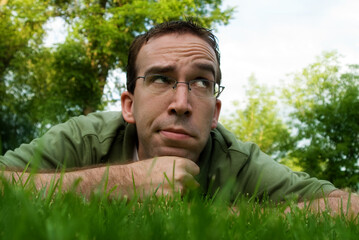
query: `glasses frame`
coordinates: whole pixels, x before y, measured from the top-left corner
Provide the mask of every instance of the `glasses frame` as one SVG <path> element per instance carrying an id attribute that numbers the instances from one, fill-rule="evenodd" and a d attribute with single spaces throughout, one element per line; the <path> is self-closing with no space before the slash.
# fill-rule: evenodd
<path id="1" fill-rule="evenodd" d="M 191 90 L 190 83 L 194 81 L 198 80 L 200 79 L 189 80 L 191 81 L 185 82 L 178 81 L 172 78 L 168 77 L 164 75 L 158 74 L 148 74 L 150 75 L 140 76 L 136 77 L 136 80 L 141 79 L 145 82 L 147 77 L 150 76 L 163 76 L 169 79 L 175 80 L 175 82 L 173 86 L 172 85 L 172 89 L 176 89 L 178 84 L 181 83 L 186 84 L 188 88 L 188 91 L 191 92 Z M 204 80 L 211 82 L 218 85 L 218 90 L 217 94 L 216 94 L 212 96 L 207 98 L 218 98 L 225 88 L 226 87 L 222 86 L 218 83 L 214 81 L 203 79 Z M 200 96 L 195 95 L 195 96 L 200 97 Z"/>

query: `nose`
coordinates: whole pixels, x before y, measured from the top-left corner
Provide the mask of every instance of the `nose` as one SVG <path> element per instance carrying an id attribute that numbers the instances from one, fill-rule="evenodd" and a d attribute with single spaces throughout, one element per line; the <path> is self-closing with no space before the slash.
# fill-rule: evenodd
<path id="1" fill-rule="evenodd" d="M 190 115 L 192 111 L 192 107 L 189 100 L 190 100 L 188 84 L 182 82 L 178 82 L 176 87 L 173 89 L 171 102 L 169 106 L 169 110 L 170 114 L 183 115 Z"/>

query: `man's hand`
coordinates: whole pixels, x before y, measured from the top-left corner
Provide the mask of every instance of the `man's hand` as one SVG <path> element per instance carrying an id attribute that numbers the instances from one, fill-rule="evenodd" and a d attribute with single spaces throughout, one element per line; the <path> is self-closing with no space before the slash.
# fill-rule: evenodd
<path id="1" fill-rule="evenodd" d="M 145 194 L 146 195 L 155 193 L 157 195 L 171 195 L 175 192 L 185 193 L 189 189 L 197 188 L 199 184 L 194 178 L 200 171 L 199 167 L 192 161 L 188 159 L 170 156 L 168 157 L 158 157 L 153 159 L 145 160 L 130 164 L 132 169 L 134 185 L 136 186 L 136 192 L 141 195 Z"/>

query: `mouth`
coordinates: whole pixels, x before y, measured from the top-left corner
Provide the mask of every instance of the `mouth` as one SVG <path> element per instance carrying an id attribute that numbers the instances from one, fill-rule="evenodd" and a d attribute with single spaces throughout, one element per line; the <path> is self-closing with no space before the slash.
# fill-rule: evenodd
<path id="1" fill-rule="evenodd" d="M 185 140 L 190 138 L 193 137 L 189 132 L 183 129 L 175 128 L 166 128 L 168 129 L 163 129 L 159 131 L 161 135 L 168 139 L 173 140 Z"/>

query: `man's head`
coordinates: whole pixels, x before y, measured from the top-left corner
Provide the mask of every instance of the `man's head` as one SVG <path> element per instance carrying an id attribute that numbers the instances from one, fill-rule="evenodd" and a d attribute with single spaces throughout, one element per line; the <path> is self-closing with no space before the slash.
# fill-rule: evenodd
<path id="1" fill-rule="evenodd" d="M 193 22 L 189 21 L 173 21 L 171 22 L 165 22 L 156 26 L 152 28 L 147 32 L 141 35 L 137 36 L 130 46 L 128 58 L 127 73 L 127 90 L 132 93 L 134 92 L 137 74 L 136 62 L 138 54 L 143 45 L 147 43 L 151 38 L 155 38 L 164 35 L 173 33 L 182 34 L 186 33 L 190 33 L 199 37 L 205 41 L 211 46 L 215 53 L 218 64 L 218 75 L 215 81 L 220 84 L 221 82 L 220 60 L 220 56 L 217 42 L 216 38 L 211 31 L 198 25 Z"/>
<path id="2" fill-rule="evenodd" d="M 159 156 L 175 156 L 182 157 L 197 161 L 208 140 L 211 129 L 216 128 L 221 107 L 221 103 L 215 94 L 219 87 L 218 81 L 220 81 L 219 56 L 216 45 L 191 30 L 183 30 L 183 26 L 188 23 L 167 23 L 171 27 L 179 26 L 180 31 L 173 30 L 154 35 L 152 29 L 152 37 L 140 44 L 133 60 L 131 77 L 133 86 L 121 95 L 122 113 L 125 120 L 130 123 L 136 124 L 138 137 L 138 152 L 140 160 Z"/>

